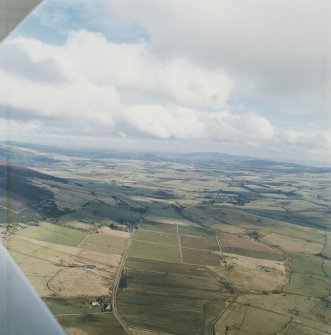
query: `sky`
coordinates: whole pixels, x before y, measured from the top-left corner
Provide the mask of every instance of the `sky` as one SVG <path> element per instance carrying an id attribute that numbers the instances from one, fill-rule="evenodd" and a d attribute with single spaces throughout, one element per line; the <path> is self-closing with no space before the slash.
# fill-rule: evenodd
<path id="1" fill-rule="evenodd" d="M 179 152 L 213 151 L 286 161 L 312 161 L 331 164 L 331 2 L 326 0 L 90 0 L 45 0 L 0 46 L 0 140 L 9 140 L 66 146 L 118 150 L 171 151 Z"/>

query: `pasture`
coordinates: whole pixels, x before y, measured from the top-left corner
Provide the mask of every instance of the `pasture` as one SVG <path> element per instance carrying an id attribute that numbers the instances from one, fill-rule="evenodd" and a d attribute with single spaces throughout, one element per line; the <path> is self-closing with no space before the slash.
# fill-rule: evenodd
<path id="1" fill-rule="evenodd" d="M 265 310 L 234 302 L 231 306 L 216 323 L 215 330 L 215 335 L 241 335 L 274 334 L 283 328 L 291 319 L 290 317 L 282 315 Z"/>
<path id="2" fill-rule="evenodd" d="M 104 234 L 101 233 L 97 234 L 89 234 L 82 242 L 78 247 L 88 250 L 102 253 L 121 254 L 123 253 L 126 247 L 127 243 L 127 238 L 115 236 L 108 234 Z"/>
<path id="3" fill-rule="evenodd" d="M 69 335 L 77 335 L 75 334 L 84 335 L 126 335 L 126 333 L 116 319 L 113 314 L 106 313 L 100 314 L 93 314 L 92 311 L 89 313 L 85 313 L 78 315 L 67 315 L 57 316 L 58 320 L 66 330 Z"/>
<path id="4" fill-rule="evenodd" d="M 250 257 L 258 259 L 272 260 L 276 260 L 281 261 L 285 259 L 285 257 L 281 254 L 274 252 L 268 252 L 257 250 L 241 248 L 224 247 L 223 249 L 222 247 L 223 252 L 231 254 L 236 254 L 248 257 Z"/>
<path id="5" fill-rule="evenodd" d="M 303 239 L 276 233 L 272 233 L 265 236 L 262 240 L 269 245 L 274 246 L 282 250 L 290 252 L 300 252 L 310 254 L 316 254 L 320 252 L 323 248 L 323 244 L 317 243 L 310 240 Z"/>
<path id="6" fill-rule="evenodd" d="M 139 225 L 140 228 L 144 230 L 149 230 L 157 232 L 161 232 L 168 233 L 177 234 L 177 225 L 173 224 L 162 223 L 158 222 L 153 222 L 145 220 L 143 220 L 143 223 Z"/>
<path id="7" fill-rule="evenodd" d="M 179 249 L 177 245 L 170 245 L 160 244 L 148 242 L 143 242 L 135 239 L 132 243 L 129 253 L 129 256 L 139 258 L 146 259 L 163 261 L 172 262 L 179 262 L 180 258 Z"/>
<path id="8" fill-rule="evenodd" d="M 288 274 L 284 262 L 274 261 L 270 260 L 256 259 L 248 257 L 230 254 L 223 254 L 226 263 L 221 266 L 214 266 L 210 268 L 217 273 L 237 288 L 244 291 L 265 292 L 276 290 L 281 290 L 283 286 L 287 284 L 288 280 Z"/>
<path id="9" fill-rule="evenodd" d="M 215 235 L 216 235 L 214 231 L 199 227 L 180 226 L 178 226 L 180 235 L 196 236 L 205 237 L 215 237 Z"/>
<path id="10" fill-rule="evenodd" d="M 212 334 L 212 324 L 225 307 L 225 302 L 230 299 L 233 291 L 228 285 L 217 276 L 203 267 L 183 264 L 174 264 L 163 262 L 148 261 L 129 258 L 127 264 L 128 268 L 127 281 L 127 287 L 119 290 L 118 297 L 119 312 L 130 327 L 158 332 L 163 332 L 177 335 L 196 334 Z"/>
<path id="11" fill-rule="evenodd" d="M 184 263 L 202 265 L 208 265 L 213 266 L 220 265 L 221 260 L 221 256 L 217 253 L 213 252 L 209 250 L 202 250 L 183 248 L 182 246 L 182 255 L 183 261 Z"/>
<path id="12" fill-rule="evenodd" d="M 187 248 L 203 249 L 207 250 L 220 251 L 219 246 L 217 241 L 216 238 L 209 238 L 194 236 L 189 236 L 181 235 L 180 238 L 181 246 Z"/>
<path id="13" fill-rule="evenodd" d="M 140 230 L 136 230 L 134 237 L 135 241 L 136 240 L 147 242 L 151 242 L 153 243 L 162 244 L 176 246 L 178 245 L 178 241 L 177 234 L 175 234 L 160 232 L 147 231 L 139 229 Z"/>
<path id="14" fill-rule="evenodd" d="M 42 241 L 68 246 L 76 246 L 85 238 L 87 234 L 85 232 L 75 229 L 58 225 L 47 223 L 41 223 L 40 226 L 30 226 L 18 232 L 17 235 L 26 237 Z"/>

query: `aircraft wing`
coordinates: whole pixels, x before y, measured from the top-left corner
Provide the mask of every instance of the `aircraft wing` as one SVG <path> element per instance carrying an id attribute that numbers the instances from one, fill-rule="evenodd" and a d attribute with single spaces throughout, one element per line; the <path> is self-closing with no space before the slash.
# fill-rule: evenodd
<path id="1" fill-rule="evenodd" d="M 0 0 L 0 42 L 14 29 L 42 0 Z"/>
<path id="2" fill-rule="evenodd" d="M 0 241 L 0 335 L 64 335 L 64 331 L 55 318 L 30 284 Z M 0 0 L 0 43 L 13 30 L 19 25 L 22 21 L 42 0 Z"/>
<path id="3" fill-rule="evenodd" d="M 64 335 L 64 331 L 38 295 L 34 290 L 21 271 L 15 263 L 0 241 L 0 335 L 25 335 L 29 334 L 38 335 Z"/>

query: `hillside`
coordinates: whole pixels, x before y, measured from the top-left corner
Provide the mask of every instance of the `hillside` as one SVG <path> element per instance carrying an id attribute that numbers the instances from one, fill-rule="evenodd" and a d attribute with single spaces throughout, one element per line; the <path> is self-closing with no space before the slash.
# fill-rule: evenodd
<path id="1" fill-rule="evenodd" d="M 71 211 L 75 209 L 70 202 L 67 203 L 67 199 L 74 190 L 80 190 L 80 186 L 65 179 L 52 176 L 27 168 L 10 164 L 4 161 L 0 161 L 0 214 L 1 222 L 19 222 L 34 221 L 35 218 L 44 219 L 50 217 L 54 218 L 60 215 Z"/>

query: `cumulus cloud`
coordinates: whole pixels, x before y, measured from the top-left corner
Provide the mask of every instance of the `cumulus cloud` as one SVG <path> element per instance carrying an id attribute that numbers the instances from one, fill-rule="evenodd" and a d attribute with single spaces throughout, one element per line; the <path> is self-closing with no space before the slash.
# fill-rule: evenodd
<path id="1" fill-rule="evenodd" d="M 0 47 L 0 83 L 5 89 L 0 98 L 0 104 L 5 105 L 38 118 L 60 118 L 79 122 L 90 121 L 108 126 L 121 132 L 121 125 L 126 124 L 133 130 L 141 134 L 158 138 L 175 138 L 179 139 L 206 138 L 220 140 L 233 138 L 258 140 L 273 137 L 272 125 L 263 117 L 253 113 L 237 116 L 225 111 L 232 89 L 233 83 L 223 70 L 210 70 L 197 65 L 182 57 L 160 60 L 153 55 L 146 43 L 118 44 L 107 41 L 103 34 L 81 31 L 70 33 L 67 43 L 62 46 L 55 46 L 37 40 L 20 37 L 8 41 Z M 15 67 L 15 60 L 19 62 L 19 67 Z M 37 74 L 33 71 L 37 68 Z"/>
<path id="2" fill-rule="evenodd" d="M 330 150 L 331 154 L 331 131 L 313 130 L 304 131 L 300 130 L 286 130 L 284 133 L 284 138 L 287 144 L 293 146 L 314 150 L 315 149 L 323 149 Z"/>
<path id="3" fill-rule="evenodd" d="M 165 139 L 171 138 L 182 139 L 197 139 L 227 141 L 249 141 L 258 142 L 272 139 L 274 135 L 274 130 L 270 122 L 263 117 L 253 112 L 240 115 L 234 115 L 226 111 L 221 112 L 207 113 L 196 110 L 174 106 L 140 105 L 128 108 L 125 112 L 125 116 L 129 124 L 136 129 L 144 133 L 157 137 Z"/>
<path id="4" fill-rule="evenodd" d="M 161 57 L 176 54 L 182 55 L 211 68 L 224 67 L 232 77 L 236 78 L 236 93 L 240 96 L 262 96 L 270 98 L 298 113 L 306 112 L 325 112 L 325 99 L 329 99 L 327 107 L 331 107 L 330 99 L 324 94 L 325 90 L 330 91 L 330 81 L 331 73 L 329 63 L 331 52 L 330 34 L 331 30 L 331 2 L 326 0 L 266 0 L 209 0 L 201 1 L 181 0 L 136 0 L 103 0 L 109 7 L 125 13 L 141 24 L 150 33 L 151 49 Z"/>
<path id="5" fill-rule="evenodd" d="M 100 15 L 100 11 L 92 11 L 100 3 L 108 14 L 99 18 L 106 24 L 109 20 L 108 13 L 127 22 L 140 28 L 144 33 L 120 42 L 99 33 L 83 30 L 67 32 L 67 26 L 62 31 L 68 35 L 65 43 L 56 45 L 25 37 L 13 37 L 0 45 L 0 117 L 8 113 L 15 120 L 6 129 L 12 134 L 23 134 L 27 138 L 41 132 L 46 139 L 48 131 L 57 141 L 62 135 L 93 139 L 97 137 L 105 142 L 116 138 L 136 146 L 143 143 L 171 143 L 176 150 L 182 144 L 195 143 L 189 150 L 203 146 L 233 153 L 266 155 L 291 158 L 294 153 L 305 155 L 303 147 L 312 156 L 324 157 L 330 150 L 330 133 L 317 130 L 306 130 L 304 118 L 300 119 L 301 126 L 286 129 L 274 126 L 289 116 L 313 110 L 310 115 L 329 113 L 328 76 L 325 65 L 329 49 L 326 35 L 330 5 L 325 0 L 292 0 L 254 0 L 250 1 L 234 0 L 179 1 L 173 0 L 94 0 L 90 2 L 74 0 L 75 9 L 84 3 L 84 10 L 92 9 L 91 15 Z M 45 22 L 46 11 L 40 11 L 37 16 Z M 63 0 L 53 2 L 67 8 L 67 2 Z M 59 22 L 68 22 L 71 18 L 67 14 Z M 78 27 L 85 26 L 80 20 Z M 60 25 L 57 21 L 50 24 Z M 235 108 L 241 104 L 244 108 Z"/>

